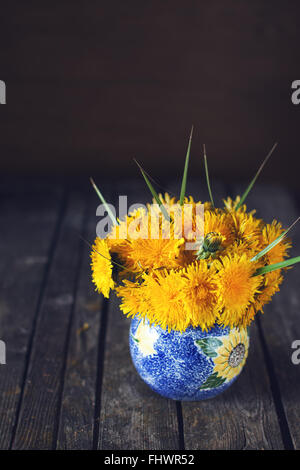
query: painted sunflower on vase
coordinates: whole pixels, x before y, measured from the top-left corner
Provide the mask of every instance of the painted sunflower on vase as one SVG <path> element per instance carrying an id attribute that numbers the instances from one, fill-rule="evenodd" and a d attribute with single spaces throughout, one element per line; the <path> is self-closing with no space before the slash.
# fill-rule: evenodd
<path id="1" fill-rule="evenodd" d="M 107 298 L 113 289 L 120 298 L 120 308 L 125 315 L 132 318 L 129 340 L 133 362 L 140 375 L 152 389 L 164 396 L 178 400 L 198 400 L 211 397 L 225 390 L 239 375 L 247 358 L 249 343 L 249 326 L 255 317 L 278 291 L 286 268 L 300 261 L 300 257 L 288 258 L 288 250 L 292 246 L 287 234 L 293 225 L 286 230 L 275 219 L 270 225 L 255 216 L 255 211 L 248 212 L 245 201 L 257 178 L 276 145 L 271 150 L 243 195 L 225 199 L 221 208 L 215 206 L 209 179 L 205 146 L 204 151 L 205 171 L 210 201 L 203 203 L 185 195 L 192 135 L 191 131 L 186 157 L 180 195 L 178 199 L 168 194 L 158 194 L 151 183 L 150 178 L 139 165 L 140 170 L 153 197 L 153 203 L 128 213 L 122 220 L 116 219 L 102 194 L 93 181 L 93 185 L 111 220 L 111 230 L 105 238 L 97 237 L 92 248 L 92 278 L 97 290 Z"/>

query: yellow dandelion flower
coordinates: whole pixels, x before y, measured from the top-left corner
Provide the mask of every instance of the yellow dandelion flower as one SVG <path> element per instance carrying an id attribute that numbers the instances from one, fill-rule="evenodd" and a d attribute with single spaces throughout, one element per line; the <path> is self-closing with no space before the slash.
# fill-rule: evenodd
<path id="1" fill-rule="evenodd" d="M 191 325 L 195 327 L 200 326 L 204 331 L 215 325 L 217 313 L 217 296 L 216 292 L 217 286 L 215 276 L 215 271 L 213 268 L 209 268 L 205 260 L 200 260 L 187 267 L 184 274 L 185 286 L 182 291 L 182 295 L 184 299 L 185 309 L 189 314 L 191 318 Z"/>
<path id="2" fill-rule="evenodd" d="M 195 203 L 186 201 L 184 206 L 177 205 L 177 213 L 175 210 L 174 225 L 174 233 L 176 237 L 183 236 L 187 242 L 193 242 L 201 236 L 203 236 L 204 230 L 204 221 L 202 205 L 200 202 Z"/>
<path id="3" fill-rule="evenodd" d="M 237 196 L 235 200 L 229 197 L 228 198 L 223 200 L 225 209 L 230 212 L 231 212 L 235 211 L 237 206 L 240 201 L 240 196 Z M 246 205 L 244 204 L 236 211 L 245 213 L 247 209 Z"/>
<path id="4" fill-rule="evenodd" d="M 256 303 L 254 304 L 250 304 L 241 320 L 240 325 L 241 327 L 245 328 L 251 324 L 254 319 L 257 312 L 257 310 Z"/>
<path id="5" fill-rule="evenodd" d="M 104 295 L 108 299 L 110 290 L 114 288 L 114 283 L 112 277 L 113 266 L 111 261 L 111 257 L 106 240 L 101 239 L 97 237 L 94 243 L 92 252 L 91 253 L 91 257 L 92 261 L 91 265 L 92 269 L 92 280 L 96 286 L 96 290 Z"/>
<path id="6" fill-rule="evenodd" d="M 204 211 L 212 211 L 216 213 L 217 213 L 222 210 L 214 207 L 213 206 L 212 204 L 209 200 L 208 202 L 204 202 Z"/>
<path id="7" fill-rule="evenodd" d="M 149 238 L 149 220 L 147 212 L 144 208 L 139 208 L 127 215 L 124 220 L 119 221 L 119 225 L 114 225 L 110 233 L 107 238 L 107 242 L 111 253 L 117 256 L 124 266 L 131 271 L 141 271 L 140 267 L 136 266 L 135 262 L 130 256 L 132 252 L 131 240 L 141 239 L 145 239 Z M 125 274 L 125 271 L 121 272 Z"/>
<path id="8" fill-rule="evenodd" d="M 258 249 L 260 245 L 260 241 L 261 231 L 263 227 L 263 223 L 262 220 L 255 217 L 250 213 L 238 212 L 232 212 L 231 215 L 233 221 L 235 232 L 235 240 L 247 243 L 250 249 L 254 250 Z"/>
<path id="9" fill-rule="evenodd" d="M 129 249 L 130 249 L 128 240 L 115 239 L 111 238 L 106 238 L 107 244 L 109 249 L 111 253 L 114 253 L 121 257 L 125 259 L 127 258 Z"/>
<path id="10" fill-rule="evenodd" d="M 249 338 L 246 329 L 234 329 L 231 330 L 228 338 L 223 339 L 222 344 L 217 350 L 218 356 L 214 360 L 215 365 L 214 370 L 220 377 L 230 380 L 239 374 L 245 364 L 248 353 L 249 343 Z"/>
<path id="11" fill-rule="evenodd" d="M 291 246 L 291 242 L 288 238 L 284 238 L 284 239 L 271 249 L 265 256 L 266 264 L 274 264 L 283 261 L 288 254 L 288 250 Z M 266 224 L 263 229 L 261 233 L 261 243 L 262 249 L 264 248 L 274 241 L 278 236 L 282 234 L 284 230 L 281 225 L 275 220 L 270 224 Z"/>
<path id="12" fill-rule="evenodd" d="M 134 264 L 129 255 L 131 251 L 130 242 L 127 240 L 116 240 L 107 238 L 107 244 L 112 257 L 113 261 L 117 262 L 120 266 L 118 268 L 118 275 L 121 278 L 131 273 L 136 273 L 141 271 L 141 268 L 137 269 L 137 268 Z M 122 271 L 121 264 L 124 268 Z"/>
<path id="13" fill-rule="evenodd" d="M 121 227 L 122 226 L 114 225 L 110 233 L 107 237 L 106 239 L 108 247 L 111 253 L 113 253 L 126 260 L 128 253 L 128 243 L 127 236 L 125 237 L 122 236 Z"/>
<path id="14" fill-rule="evenodd" d="M 163 196 L 160 192 L 158 196 L 164 205 L 168 205 L 171 206 L 178 203 L 178 201 L 175 196 L 170 196 L 169 193 L 165 192 Z M 153 203 L 156 204 L 158 203 L 156 201 L 153 197 Z"/>
<path id="15" fill-rule="evenodd" d="M 167 268 L 168 269 L 177 268 L 181 266 L 180 261 L 180 252 L 183 248 L 184 242 L 183 238 L 179 240 L 159 239 L 152 239 L 146 240 L 140 239 L 130 241 L 128 253 L 128 257 L 132 263 L 133 269 L 138 271 L 147 270 Z"/>
<path id="16" fill-rule="evenodd" d="M 225 256 L 226 255 L 232 256 L 235 254 L 239 256 L 246 254 L 249 259 L 253 258 L 261 249 L 261 247 L 258 248 L 257 243 L 255 246 L 251 245 L 246 241 L 237 240 L 232 243 L 232 244 L 225 248 L 221 255 Z"/>
<path id="17" fill-rule="evenodd" d="M 280 290 L 279 286 L 283 281 L 283 277 L 279 269 L 258 277 L 263 277 L 263 281 L 260 290 L 260 294 L 256 295 L 255 302 L 255 310 L 263 312 L 263 306 L 270 302 L 275 293 Z"/>
<path id="18" fill-rule="evenodd" d="M 156 270 L 155 278 L 149 275 L 143 275 L 144 282 L 143 287 L 145 290 L 146 296 L 151 299 L 151 308 L 145 316 L 143 312 L 141 312 L 142 316 L 147 317 L 150 323 L 161 326 L 163 329 L 184 331 L 191 322 L 191 316 L 185 311 L 184 298 L 182 291 L 185 285 L 185 281 L 180 272 L 170 271 L 169 273 L 165 271 L 161 272 Z"/>
<path id="19" fill-rule="evenodd" d="M 210 211 L 205 211 L 204 216 L 204 236 L 212 232 L 222 236 L 223 240 L 222 246 L 226 247 L 234 241 L 234 226 L 232 218 L 229 214 L 225 213 L 220 214 Z"/>
<path id="20" fill-rule="evenodd" d="M 140 314 L 145 317 L 151 308 L 150 300 L 148 297 L 149 292 L 145 289 L 143 284 L 126 280 L 124 280 L 122 285 L 116 288 L 117 296 L 122 298 L 122 303 L 121 301 L 120 308 L 123 313 L 129 317 L 133 317 Z"/>
<path id="21" fill-rule="evenodd" d="M 113 225 L 112 229 L 107 238 L 109 240 L 112 247 L 120 245 L 125 241 L 130 239 L 143 238 L 148 238 L 149 226 L 149 220 L 148 213 L 145 207 L 139 207 L 125 216 L 123 220 L 118 219 L 118 225 Z"/>
<path id="22" fill-rule="evenodd" d="M 208 331 L 216 322 L 223 326 L 242 327 L 249 325 L 258 311 L 262 311 L 264 306 L 278 290 L 283 279 L 281 269 L 261 276 L 253 276 L 256 268 L 280 262 L 284 260 L 291 245 L 289 240 L 284 239 L 256 262 L 251 262 L 252 258 L 284 232 L 281 224 L 275 221 L 268 225 L 254 215 L 255 211 L 248 212 L 245 203 L 236 210 L 241 197 L 224 199 L 224 208 L 214 208 L 210 202 L 204 203 L 204 208 L 190 196 L 185 197 L 184 204 L 191 206 L 184 213 L 177 199 L 166 193 L 158 195 L 163 204 L 170 209 L 170 220 L 166 220 L 156 202 L 134 210 L 113 226 L 111 232 L 105 240 L 96 238 L 91 255 L 92 277 L 98 291 L 108 298 L 110 290 L 116 288 L 117 294 L 122 299 L 121 310 L 128 316 L 138 316 L 164 328 L 183 331 L 189 326 L 198 327 Z M 114 283 L 117 274 L 121 284 L 117 288 Z M 218 371 L 230 375 L 227 368 L 221 371 L 221 363 Z M 114 263 L 119 265 L 118 272 L 112 267 Z M 193 248 L 187 246 L 188 242 L 194 243 Z"/>
<path id="23" fill-rule="evenodd" d="M 259 292 L 259 288 L 261 281 L 258 276 L 253 276 L 257 266 L 244 254 L 240 256 L 236 255 L 228 255 L 223 257 L 218 261 L 215 262 L 215 267 L 219 271 L 217 275 L 218 289 L 218 302 L 219 308 L 222 311 L 219 317 L 219 322 L 225 326 L 235 326 L 241 323 L 246 310 L 250 303 L 254 301 L 255 294 Z"/>

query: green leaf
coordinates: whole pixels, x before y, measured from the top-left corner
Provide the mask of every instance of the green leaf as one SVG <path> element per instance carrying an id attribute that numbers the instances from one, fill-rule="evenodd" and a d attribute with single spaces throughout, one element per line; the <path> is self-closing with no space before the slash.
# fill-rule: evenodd
<path id="1" fill-rule="evenodd" d="M 255 256 L 250 260 L 252 261 L 256 261 L 267 253 L 281 241 L 296 223 L 299 221 L 300 217 L 299 216 L 287 230 L 286 230 L 280 235 L 272 242 L 265 248 Z"/>
<path id="2" fill-rule="evenodd" d="M 192 138 L 193 132 L 193 125 L 190 134 L 188 146 L 185 160 L 184 171 L 182 181 L 180 196 L 180 205 L 183 205 L 184 200 L 185 196 L 187 179 L 187 175 L 189 162 L 190 151 Z"/>
<path id="3" fill-rule="evenodd" d="M 207 158 L 206 154 L 206 150 L 205 145 L 203 145 L 204 151 L 204 158 L 205 170 L 206 178 L 208 189 L 209 194 L 212 205 L 214 208 L 214 202 L 211 189 L 209 176 L 208 169 Z"/>
<path id="4" fill-rule="evenodd" d="M 115 217 L 106 201 L 103 196 L 99 189 L 92 178 L 90 178 L 91 183 L 98 196 L 105 208 L 110 218 L 114 225 L 119 225 Z"/>
<path id="5" fill-rule="evenodd" d="M 167 221 L 170 222 L 170 218 L 168 213 L 159 197 L 157 193 L 153 187 L 151 183 L 143 169 L 136 160 L 134 160 L 138 166 L 150 191 L 153 197 L 159 205 L 160 209 L 164 216 Z"/>
<path id="6" fill-rule="evenodd" d="M 259 175 L 267 162 L 275 149 L 277 147 L 277 143 L 275 143 L 270 151 L 259 168 L 256 174 L 250 183 L 246 190 L 241 197 L 240 201 L 239 202 L 235 208 L 235 210 L 238 210 L 244 202 L 255 183 Z"/>
<path id="7" fill-rule="evenodd" d="M 216 348 L 221 346 L 222 345 L 222 341 L 214 337 L 206 337 L 208 338 L 203 338 L 199 340 L 196 340 L 196 344 L 208 346 L 212 348 Z"/>
<path id="8" fill-rule="evenodd" d="M 286 234 L 288 230 L 284 232 L 279 236 L 271 243 L 265 248 L 251 259 L 251 261 L 256 261 L 267 253 L 274 247 L 283 239 Z"/>
<path id="9" fill-rule="evenodd" d="M 209 357 L 214 358 L 212 357 L 217 357 L 218 355 L 212 348 L 211 350 L 208 346 L 207 348 L 205 347 L 206 348 L 201 348 L 204 354 L 205 354 Z"/>
<path id="10" fill-rule="evenodd" d="M 216 338 L 203 338 L 194 342 L 200 347 L 203 352 L 203 353 L 209 357 L 217 357 L 218 354 L 216 353 L 215 349 L 222 345 L 222 341 L 221 341 Z"/>
<path id="11" fill-rule="evenodd" d="M 214 388 L 219 386 L 223 384 L 226 380 L 226 378 L 220 377 L 216 371 L 215 373 L 211 374 L 206 381 L 200 388 L 200 390 L 202 390 Z"/>
<path id="12" fill-rule="evenodd" d="M 255 276 L 265 274 L 273 271 L 278 269 L 282 269 L 300 262 L 300 256 L 292 258 L 291 258 L 282 262 L 265 266 L 257 269 L 255 273 L 252 275 Z"/>
<path id="13" fill-rule="evenodd" d="M 209 342 L 210 347 L 218 348 L 219 347 L 223 344 L 222 341 L 214 337 L 210 337 L 212 338 L 207 338 L 208 344 Z"/>
<path id="14" fill-rule="evenodd" d="M 168 193 L 174 197 L 176 197 L 176 195 L 169 189 L 163 186 L 157 181 L 147 172 L 146 172 L 144 168 L 143 170 L 145 174 L 152 183 L 153 181 L 153 183 L 164 191 Z M 133 159 L 137 165 L 141 168 L 141 164 L 140 166 L 136 159 Z"/>

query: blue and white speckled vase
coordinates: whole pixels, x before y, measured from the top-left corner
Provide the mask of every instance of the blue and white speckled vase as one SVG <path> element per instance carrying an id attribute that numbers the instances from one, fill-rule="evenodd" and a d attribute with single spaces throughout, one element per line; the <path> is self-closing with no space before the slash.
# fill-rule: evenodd
<path id="1" fill-rule="evenodd" d="M 247 329 L 223 328 L 216 326 L 206 333 L 199 328 L 189 328 L 183 333 L 173 330 L 169 333 L 158 326 L 152 326 L 137 317 L 131 321 L 130 334 L 130 349 L 133 362 L 141 378 L 156 392 L 165 397 L 176 400 L 195 401 L 213 397 L 227 389 L 235 380 L 243 368 L 248 354 L 249 338 Z"/>

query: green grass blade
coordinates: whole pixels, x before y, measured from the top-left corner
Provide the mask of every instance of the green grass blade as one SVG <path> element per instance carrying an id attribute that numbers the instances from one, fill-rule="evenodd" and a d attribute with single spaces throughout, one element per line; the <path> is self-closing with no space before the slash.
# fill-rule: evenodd
<path id="1" fill-rule="evenodd" d="M 176 195 L 169 189 L 163 186 L 150 175 L 149 174 L 149 173 L 144 170 L 146 169 L 143 169 L 143 170 L 145 174 L 151 182 L 153 182 L 156 186 L 160 188 L 167 193 L 173 196 L 174 197 L 176 197 Z M 141 166 L 134 157 L 133 159 L 134 161 L 141 169 Z"/>
<path id="2" fill-rule="evenodd" d="M 267 253 L 281 241 L 287 234 L 291 229 L 300 219 L 300 217 L 299 216 L 287 230 L 286 230 L 280 235 L 272 242 L 265 248 L 255 256 L 250 260 L 252 261 L 256 261 Z"/>
<path id="3" fill-rule="evenodd" d="M 159 206 L 162 213 L 167 221 L 170 221 L 170 218 L 168 213 L 159 197 L 157 193 L 153 187 L 144 170 L 143 169 L 136 160 L 135 160 L 140 170 L 149 189 L 153 197 L 156 201 Z"/>
<path id="4" fill-rule="evenodd" d="M 180 196 L 180 205 L 183 205 L 183 203 L 185 196 L 186 189 L 187 177 L 189 161 L 191 144 L 193 132 L 193 125 L 190 134 L 188 146 L 185 160 L 184 171 L 182 181 Z"/>
<path id="5" fill-rule="evenodd" d="M 99 189 L 92 178 L 90 178 L 91 183 L 94 189 L 105 208 L 110 218 L 114 225 L 119 225 L 115 217 L 106 201 L 103 196 Z"/>
<path id="6" fill-rule="evenodd" d="M 274 151 L 278 144 L 276 143 L 275 143 L 270 151 L 259 168 L 256 174 L 250 183 L 246 190 L 243 194 L 240 200 L 235 209 L 236 210 L 238 210 L 242 204 L 243 204 L 252 188 L 254 185 L 259 175 L 263 169 L 265 165 Z"/>
<path id="7" fill-rule="evenodd" d="M 278 269 L 282 269 L 300 262 L 300 256 L 292 258 L 291 258 L 282 262 L 270 265 L 265 266 L 257 269 L 255 273 L 252 275 L 255 276 L 265 274 L 273 271 Z"/>
<path id="8" fill-rule="evenodd" d="M 206 152 L 206 148 L 204 144 L 203 146 L 204 152 L 204 158 L 205 170 L 207 185 L 210 198 L 213 208 L 214 206 L 214 202 L 211 189 L 209 176 L 207 160 Z"/>

